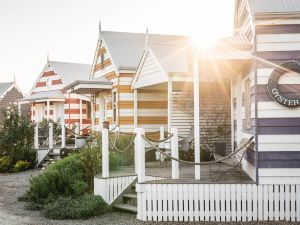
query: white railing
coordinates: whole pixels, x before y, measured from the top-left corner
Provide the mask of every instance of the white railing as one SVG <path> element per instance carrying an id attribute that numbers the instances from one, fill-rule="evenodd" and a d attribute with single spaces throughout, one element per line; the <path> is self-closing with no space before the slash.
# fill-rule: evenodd
<path id="1" fill-rule="evenodd" d="M 94 180 L 94 195 L 98 195 L 102 197 L 108 204 L 111 204 L 129 185 L 133 183 L 134 179 L 135 181 L 137 177 L 136 175 L 130 175 L 128 176 L 111 177 L 107 178 L 99 178 L 95 177 Z M 146 176 L 144 181 L 148 181 L 161 180 L 166 178 L 151 176 Z"/>
<path id="2" fill-rule="evenodd" d="M 245 184 L 202 184 L 158 183 L 137 183 L 138 194 L 137 199 L 138 203 L 138 211 L 137 218 L 144 221 L 239 221 L 277 221 L 281 220 L 292 221 L 300 221 L 300 185 L 267 185 Z"/>

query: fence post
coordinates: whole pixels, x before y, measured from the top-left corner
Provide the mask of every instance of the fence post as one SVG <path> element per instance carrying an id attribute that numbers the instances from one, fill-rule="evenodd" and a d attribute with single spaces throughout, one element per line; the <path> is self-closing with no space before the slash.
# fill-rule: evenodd
<path id="1" fill-rule="evenodd" d="M 34 129 L 34 147 L 37 151 L 39 147 L 39 132 L 38 128 L 39 130 L 38 125 L 37 123 Z"/>
<path id="2" fill-rule="evenodd" d="M 65 141 L 66 139 L 65 124 L 66 123 L 62 122 L 61 127 L 61 148 L 65 148 L 66 142 Z"/>
<path id="3" fill-rule="evenodd" d="M 135 135 L 136 133 L 135 142 L 135 160 L 136 158 L 135 165 L 136 170 L 138 177 L 138 182 L 141 183 L 145 182 L 145 141 L 142 136 L 146 133 L 145 132 L 143 128 L 135 128 Z"/>
<path id="4" fill-rule="evenodd" d="M 107 128 L 103 128 L 102 131 L 102 177 L 104 178 L 108 178 L 109 176 L 109 132 Z"/>
<path id="5" fill-rule="evenodd" d="M 53 123 L 49 123 L 49 149 L 53 149 Z"/>
<path id="6" fill-rule="evenodd" d="M 171 153 L 172 157 L 179 159 L 178 149 L 178 129 L 174 127 L 172 128 L 171 129 L 171 133 L 173 136 L 171 138 Z M 172 179 L 179 179 L 179 162 L 174 160 L 172 160 Z"/>

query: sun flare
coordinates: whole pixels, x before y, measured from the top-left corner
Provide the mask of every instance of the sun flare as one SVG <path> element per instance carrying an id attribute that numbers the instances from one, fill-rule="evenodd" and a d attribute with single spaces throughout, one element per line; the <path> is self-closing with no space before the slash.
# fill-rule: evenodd
<path id="1" fill-rule="evenodd" d="M 192 44 L 197 47 L 203 49 L 207 49 L 211 48 L 215 45 L 216 41 L 216 38 L 212 36 L 205 36 L 205 33 L 204 35 L 196 34 L 197 35 L 192 35 L 191 40 Z"/>

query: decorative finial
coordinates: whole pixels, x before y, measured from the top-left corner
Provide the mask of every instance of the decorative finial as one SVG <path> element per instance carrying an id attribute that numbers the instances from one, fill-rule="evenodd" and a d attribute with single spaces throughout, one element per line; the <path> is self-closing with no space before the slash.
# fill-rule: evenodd
<path id="1" fill-rule="evenodd" d="M 14 74 L 14 83 L 16 83 L 16 74 Z"/>
<path id="2" fill-rule="evenodd" d="M 149 39 L 148 28 L 147 26 L 145 36 L 145 49 L 147 49 Z"/>
<path id="3" fill-rule="evenodd" d="M 99 29 L 99 40 L 101 37 L 101 30 L 102 32 L 101 27 L 101 20 L 99 20 L 98 31 Z"/>
<path id="4" fill-rule="evenodd" d="M 49 61 L 49 52 L 47 52 L 47 64 Z"/>

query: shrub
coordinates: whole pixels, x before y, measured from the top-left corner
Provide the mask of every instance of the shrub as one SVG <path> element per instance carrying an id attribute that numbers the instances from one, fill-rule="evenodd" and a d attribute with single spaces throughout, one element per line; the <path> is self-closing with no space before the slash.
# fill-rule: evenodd
<path id="1" fill-rule="evenodd" d="M 15 171 L 13 172 L 19 172 L 27 170 L 30 166 L 30 163 L 27 161 L 19 160 L 21 161 L 17 161 L 17 162 L 14 166 L 13 170 Z"/>
<path id="2" fill-rule="evenodd" d="M 100 215 L 108 210 L 108 206 L 100 196 L 86 195 L 77 198 L 63 197 L 59 198 L 55 201 L 45 205 L 43 212 L 44 216 L 51 219 L 85 219 L 94 216 Z"/>
<path id="3" fill-rule="evenodd" d="M 110 143 L 115 143 L 115 147 L 113 146 L 112 145 L 112 150 L 117 154 L 119 155 L 119 160 L 120 158 L 119 165 L 122 166 L 128 166 L 133 164 L 134 162 L 134 144 L 132 143 L 134 139 L 135 138 L 131 135 L 121 134 L 120 133 L 116 139 L 115 136 L 117 134 L 112 134 L 110 137 Z M 123 153 L 119 152 L 116 148 L 120 149 L 118 150 L 122 150 L 127 149 Z M 131 145 L 128 149 L 127 147 L 131 144 Z"/>
<path id="4" fill-rule="evenodd" d="M 101 164 L 101 151 L 97 147 L 85 146 L 80 152 L 80 159 L 85 171 L 85 177 L 86 177 L 89 189 L 89 193 L 93 191 L 94 183 L 94 175 L 95 175 L 100 172 Z"/>
<path id="5" fill-rule="evenodd" d="M 121 158 L 120 154 L 119 154 L 115 152 L 111 152 L 109 155 L 109 168 L 113 170 L 113 169 L 117 169 L 121 164 Z"/>
<path id="6" fill-rule="evenodd" d="M 79 152 L 77 151 L 76 150 L 71 148 L 72 149 L 68 148 L 62 148 L 60 151 L 60 157 L 63 158 L 64 158 L 73 154 L 74 153 Z"/>
<path id="7" fill-rule="evenodd" d="M 10 158 L 8 156 L 4 156 L 0 158 L 0 172 L 7 172 L 9 171 L 10 163 Z"/>
<path id="8" fill-rule="evenodd" d="M 49 166 L 47 170 L 40 174 L 39 176 L 31 178 L 30 182 L 30 186 L 26 193 L 26 196 L 30 202 L 39 204 L 43 204 L 54 201 L 60 196 L 69 197 L 76 197 L 84 194 L 88 190 L 88 186 L 86 182 L 85 171 L 80 159 L 79 153 L 67 157 Z"/>
<path id="9" fill-rule="evenodd" d="M 11 165 L 13 166 L 19 161 L 26 161 L 31 165 L 26 169 L 30 169 L 34 168 L 37 162 L 37 151 L 35 150 L 30 149 L 26 149 L 25 147 L 20 146 L 16 146 L 15 148 L 11 150 L 10 159 L 11 157 Z"/>

